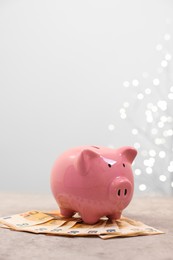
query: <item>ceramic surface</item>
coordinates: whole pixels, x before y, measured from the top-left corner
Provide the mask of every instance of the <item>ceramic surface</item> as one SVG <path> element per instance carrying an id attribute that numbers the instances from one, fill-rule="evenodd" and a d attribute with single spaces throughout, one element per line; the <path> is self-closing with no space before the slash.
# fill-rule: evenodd
<path id="1" fill-rule="evenodd" d="M 123 147 L 116 149 L 112 149 L 107 147 L 97 146 L 81 146 L 69 150 L 63 153 L 55 162 L 51 174 L 51 188 L 54 196 L 60 208 L 61 214 L 66 217 L 70 217 L 78 211 L 85 223 L 92 224 L 96 223 L 102 216 L 106 216 L 111 219 L 117 219 L 121 217 L 122 210 L 127 207 L 130 202 L 131 201 L 134 189 L 134 180 L 131 165 L 138 152 L 132 147 Z"/>

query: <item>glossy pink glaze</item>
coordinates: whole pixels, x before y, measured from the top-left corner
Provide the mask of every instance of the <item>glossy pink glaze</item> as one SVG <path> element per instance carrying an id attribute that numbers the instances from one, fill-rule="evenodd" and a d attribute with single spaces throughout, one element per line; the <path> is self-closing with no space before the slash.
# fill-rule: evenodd
<path id="1" fill-rule="evenodd" d="M 84 222 L 91 224 L 96 223 L 102 216 L 106 216 L 111 219 L 120 219 L 122 211 L 131 201 L 134 189 L 134 180 L 131 165 L 138 151 L 131 147 L 122 147 L 115 150 L 110 148 L 99 146 L 83 146 L 71 149 L 62 154 L 55 162 L 51 174 L 51 188 L 54 196 L 60 208 L 60 213 L 66 217 L 71 217 L 74 213 L 79 212 Z"/>

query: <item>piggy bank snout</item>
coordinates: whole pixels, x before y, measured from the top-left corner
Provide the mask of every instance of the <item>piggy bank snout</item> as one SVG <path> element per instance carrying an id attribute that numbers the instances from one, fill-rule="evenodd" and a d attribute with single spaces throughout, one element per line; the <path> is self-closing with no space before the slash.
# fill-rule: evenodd
<path id="1" fill-rule="evenodd" d="M 111 190 L 110 192 L 111 200 L 116 201 L 121 201 L 126 204 L 127 202 L 128 204 L 131 199 L 133 191 L 133 189 L 132 185 L 128 179 L 124 178 L 118 178 L 114 180 L 111 185 Z"/>

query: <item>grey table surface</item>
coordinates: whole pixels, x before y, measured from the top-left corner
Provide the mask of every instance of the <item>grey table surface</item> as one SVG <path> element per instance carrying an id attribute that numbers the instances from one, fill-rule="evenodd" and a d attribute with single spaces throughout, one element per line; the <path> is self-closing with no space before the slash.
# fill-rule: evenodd
<path id="1" fill-rule="evenodd" d="M 48 236 L 41 234 L 35 234 L 23 232 L 17 232 L 0 228 L 0 260 L 40 259 L 44 260 L 51 259 L 72 259 L 83 259 L 81 260 L 90 259 L 114 259 L 119 260 L 123 259 L 127 260 L 136 259 L 158 260 L 162 259 L 167 260 L 173 260 L 173 197 L 134 197 L 131 203 L 123 213 L 123 215 L 143 222 L 164 232 L 166 234 L 147 236 L 142 236 L 126 238 L 116 238 L 105 240 L 103 240 L 97 237 L 74 237 L 52 236 Z M 56 203 L 51 195 L 0 193 L 0 216 L 4 216 L 24 212 L 30 210 L 52 210 L 57 209 Z"/>

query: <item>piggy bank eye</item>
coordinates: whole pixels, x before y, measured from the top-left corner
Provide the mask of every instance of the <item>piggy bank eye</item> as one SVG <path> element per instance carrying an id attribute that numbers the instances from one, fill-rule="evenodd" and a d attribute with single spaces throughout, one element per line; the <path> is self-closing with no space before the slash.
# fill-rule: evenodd
<path id="1" fill-rule="evenodd" d="M 125 167 L 125 164 L 123 162 L 123 167 Z"/>
<path id="2" fill-rule="evenodd" d="M 111 164 L 107 164 L 109 165 L 107 166 L 111 168 L 112 165 Z"/>

